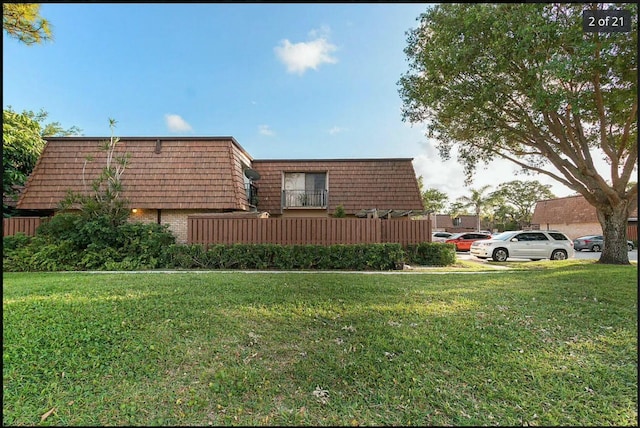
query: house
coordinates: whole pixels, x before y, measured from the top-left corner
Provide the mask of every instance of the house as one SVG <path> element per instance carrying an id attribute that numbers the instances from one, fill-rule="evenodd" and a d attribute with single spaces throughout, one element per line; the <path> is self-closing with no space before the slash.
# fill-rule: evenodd
<path id="1" fill-rule="evenodd" d="M 569 238 L 574 239 L 581 236 L 602 234 L 602 228 L 598 220 L 595 207 L 588 203 L 584 197 L 580 195 L 566 197 L 539 201 L 536 204 L 532 218 L 531 225 L 533 229 L 552 230 L 552 229 L 559 230 L 565 233 Z M 632 210 L 628 221 L 629 239 L 637 239 L 637 215 L 638 211 L 637 206 Z"/>
<path id="2" fill-rule="evenodd" d="M 453 233 L 459 233 L 475 231 L 477 230 L 477 215 L 461 215 L 455 216 L 439 214 L 432 215 L 433 220 L 432 220 L 434 229 Z"/>
<path id="3" fill-rule="evenodd" d="M 259 194 L 259 208 L 269 212 L 271 216 L 327 216 L 333 213 L 338 206 L 342 205 L 347 216 L 359 216 L 368 210 L 403 212 L 423 211 L 419 190 L 411 159 L 400 159 L 356 159 L 314 160 L 254 160 L 252 164 L 261 177 L 258 182 Z"/>
<path id="4" fill-rule="evenodd" d="M 376 209 L 410 214 L 423 208 L 411 158 L 391 159 L 285 160 L 254 160 L 233 137 L 122 137 L 115 151 L 120 154 L 129 153 L 131 157 L 122 178 L 123 194 L 132 209 L 130 221 L 167 223 L 179 242 L 187 242 L 188 217 L 203 214 L 230 217 L 292 217 L 331 216 L 338 205 L 343 205 L 346 215 L 352 217 L 364 210 Z M 34 210 L 45 215 L 53 215 L 69 190 L 80 192 L 86 189 L 104 166 L 105 153 L 100 151 L 99 146 L 106 138 L 80 137 L 50 137 L 17 204 L 19 210 Z"/>

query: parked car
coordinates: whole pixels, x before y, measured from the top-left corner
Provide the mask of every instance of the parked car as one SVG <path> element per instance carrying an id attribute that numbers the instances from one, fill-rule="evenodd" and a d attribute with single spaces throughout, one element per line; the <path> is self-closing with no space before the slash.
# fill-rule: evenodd
<path id="1" fill-rule="evenodd" d="M 448 238 L 445 242 L 450 243 L 455 245 L 457 251 L 469 251 L 472 243 L 479 240 L 483 240 L 490 239 L 491 235 L 485 233 L 473 232 L 465 232 L 456 234 Z"/>
<path id="2" fill-rule="evenodd" d="M 488 240 L 475 241 L 470 248 L 470 254 L 481 259 L 491 258 L 495 261 L 506 261 L 509 257 L 520 258 L 527 258 L 533 260 L 547 259 L 556 260 L 563 260 L 574 256 L 574 249 L 573 242 L 563 233 L 556 231 L 508 231 L 495 236 Z"/>
<path id="3" fill-rule="evenodd" d="M 433 232 L 432 235 L 432 242 L 440 242 L 444 243 L 447 239 L 453 235 L 452 233 L 446 232 Z"/>
<path id="4" fill-rule="evenodd" d="M 574 245 L 574 249 L 577 251 L 588 250 L 595 252 L 601 251 L 604 245 L 604 239 L 603 235 L 588 235 L 577 238 L 573 241 Z M 629 251 L 633 251 L 634 247 L 633 241 L 627 240 L 627 246 Z"/>

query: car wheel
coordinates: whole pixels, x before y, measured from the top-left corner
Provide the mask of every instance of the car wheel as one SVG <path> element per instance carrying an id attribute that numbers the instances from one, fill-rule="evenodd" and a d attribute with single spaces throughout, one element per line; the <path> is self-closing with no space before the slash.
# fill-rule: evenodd
<path id="1" fill-rule="evenodd" d="M 567 259 L 567 253 L 563 250 L 554 250 L 551 255 L 551 260 L 563 260 Z"/>
<path id="2" fill-rule="evenodd" d="M 628 251 L 633 251 L 634 248 L 632 244 L 628 244 Z"/>
<path id="3" fill-rule="evenodd" d="M 601 246 L 597 244 L 596 244 L 594 245 L 593 245 L 591 249 L 592 249 L 593 252 L 600 252 L 601 250 Z"/>
<path id="4" fill-rule="evenodd" d="M 506 249 L 502 248 L 497 248 L 499 249 L 494 250 L 492 257 L 493 260 L 497 262 L 503 262 L 507 260 L 508 256 L 508 252 Z"/>

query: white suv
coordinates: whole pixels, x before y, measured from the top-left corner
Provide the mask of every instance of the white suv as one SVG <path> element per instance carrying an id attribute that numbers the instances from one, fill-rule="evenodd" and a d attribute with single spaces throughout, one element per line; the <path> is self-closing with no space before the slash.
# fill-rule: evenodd
<path id="1" fill-rule="evenodd" d="M 491 239 L 475 241 L 471 246 L 470 250 L 470 254 L 481 259 L 486 259 L 491 257 L 494 261 L 502 262 L 511 257 L 516 258 L 527 258 L 533 260 L 547 259 L 556 260 L 563 260 L 574 256 L 573 242 L 565 234 L 555 231 L 508 231 L 492 237 Z"/>

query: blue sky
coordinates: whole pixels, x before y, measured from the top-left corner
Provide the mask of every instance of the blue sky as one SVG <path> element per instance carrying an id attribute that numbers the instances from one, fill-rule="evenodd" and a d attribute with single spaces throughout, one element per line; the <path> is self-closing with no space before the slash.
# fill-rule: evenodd
<path id="1" fill-rule="evenodd" d="M 418 25 L 416 20 L 429 4 L 400 4 L 176 4 L 42 4 L 41 15 L 53 24 L 54 41 L 29 47 L 3 36 L 3 105 L 17 111 L 45 109 L 51 121 L 58 121 L 65 127 L 78 126 L 86 136 L 109 136 L 108 118 L 117 119 L 116 136 L 233 136 L 255 159 L 280 159 L 412 157 L 417 175 L 423 175 L 426 187 L 435 187 L 449 195 L 450 201 L 469 192 L 456 159 L 445 162 L 439 159 L 434 142 L 426 139 L 420 126 L 403 123 L 397 82 L 408 66 L 404 52 L 407 30 Z M 497 184 L 524 177 L 514 175 L 515 167 L 505 162 L 495 162 L 487 169 L 480 168 L 472 187 Z M 558 197 L 573 193 L 562 185 L 552 186 Z M 546 184 L 555 183 L 540 176 L 532 177 Z"/>

